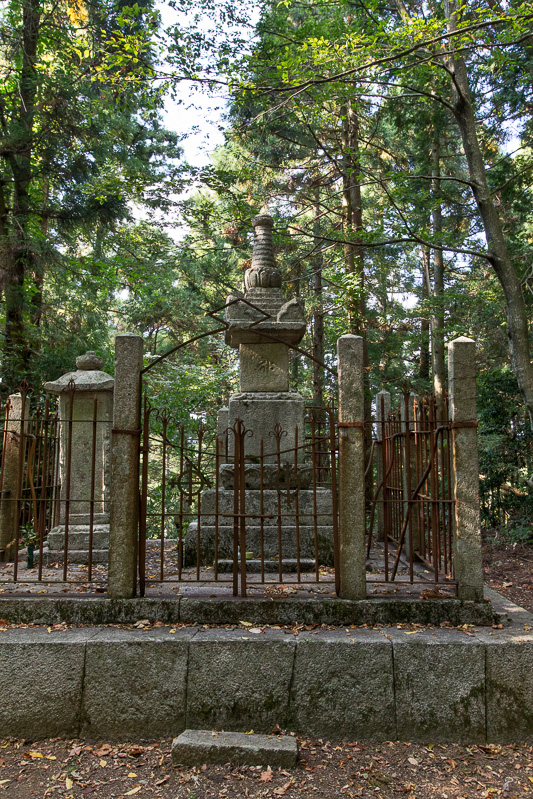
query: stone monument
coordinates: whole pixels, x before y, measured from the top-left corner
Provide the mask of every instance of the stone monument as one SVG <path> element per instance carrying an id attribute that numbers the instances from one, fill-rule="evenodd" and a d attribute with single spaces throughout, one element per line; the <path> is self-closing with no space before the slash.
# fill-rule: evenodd
<path id="1" fill-rule="evenodd" d="M 92 526 L 92 563 L 107 563 L 109 547 L 109 481 L 110 443 L 112 423 L 114 378 L 102 371 L 104 361 L 93 352 L 89 351 L 76 359 L 77 371 L 67 373 L 55 381 L 45 383 L 44 387 L 47 392 L 59 395 L 60 441 L 60 476 L 61 484 L 59 525 L 48 533 L 47 562 L 62 562 L 64 558 L 65 534 L 68 531 L 68 560 L 73 563 L 88 563 L 91 531 Z"/>
<path id="2" fill-rule="evenodd" d="M 221 463 L 219 491 L 213 488 L 203 492 L 201 498 L 200 536 L 197 521 L 190 524 L 185 541 L 185 565 L 195 564 L 199 550 L 202 564 L 212 564 L 215 557 L 215 536 L 218 536 L 218 559 L 233 559 L 234 513 L 234 464 L 231 459 L 235 426 L 241 422 L 247 432 L 244 438 L 245 480 L 246 550 L 257 560 L 263 547 L 264 556 L 277 571 L 280 556 L 292 562 L 299 554 L 304 566 L 315 569 L 317 554 L 320 564 L 333 564 L 332 505 L 331 492 L 323 488 L 312 489 L 313 469 L 304 454 L 305 429 L 303 396 L 289 388 L 289 347 L 298 345 L 306 331 L 303 303 L 299 298 L 286 299 L 281 290 L 282 276 L 275 262 L 272 238 L 273 219 L 267 215 L 259 215 L 253 221 L 255 234 L 251 267 L 245 273 L 243 295 L 229 295 L 226 306 L 226 343 L 239 351 L 240 371 L 240 392 L 231 396 L 228 407 L 219 413 L 219 437 L 227 417 L 228 450 L 229 460 Z M 212 516 L 218 506 L 218 519 Z"/>

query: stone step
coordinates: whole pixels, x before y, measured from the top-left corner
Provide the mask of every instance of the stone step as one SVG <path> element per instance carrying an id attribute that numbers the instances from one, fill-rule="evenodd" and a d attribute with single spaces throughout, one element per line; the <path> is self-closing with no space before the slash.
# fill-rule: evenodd
<path id="1" fill-rule="evenodd" d="M 68 539 L 69 547 L 75 550 L 88 550 L 90 537 L 88 530 L 78 531 L 75 529 L 69 531 Z M 109 528 L 103 530 L 94 529 L 93 533 L 93 549 L 107 549 L 109 546 Z M 49 548 L 55 550 L 60 550 L 64 548 L 65 535 L 64 530 L 55 532 L 51 531 L 48 535 L 47 540 Z"/>
<path id="2" fill-rule="evenodd" d="M 81 564 L 86 565 L 89 563 L 89 553 L 87 549 L 78 550 L 70 548 L 69 544 L 68 555 L 68 560 L 70 564 L 75 565 Z M 63 563 L 64 557 L 64 549 L 53 550 L 45 547 L 43 550 L 43 564 L 48 565 L 52 563 Z M 92 554 L 92 564 L 107 564 L 109 556 L 109 549 L 93 549 Z M 34 563 L 37 565 L 39 561 L 39 550 L 34 551 Z"/>
<path id="3" fill-rule="evenodd" d="M 172 742 L 172 761 L 174 765 L 189 766 L 200 766 L 204 764 L 224 764 L 268 766 L 285 769 L 295 767 L 297 759 L 297 742 L 295 737 L 280 735 L 268 735 L 202 730 L 185 730 Z"/>
<path id="4" fill-rule="evenodd" d="M 293 558 L 282 559 L 282 569 L 283 573 L 297 574 L 297 560 Z M 300 558 L 300 571 L 303 573 L 315 573 L 316 561 L 308 558 Z M 261 559 L 246 559 L 246 569 L 247 573 L 261 573 Z M 270 574 L 278 573 L 279 569 L 279 560 L 264 560 L 264 571 Z M 218 571 L 221 573 L 232 573 L 233 569 L 233 560 L 218 560 Z"/>
<path id="5" fill-rule="evenodd" d="M 294 513 L 296 508 L 295 492 L 284 490 L 279 492 L 274 490 L 245 490 L 245 507 L 247 513 L 260 513 L 262 500 L 264 514 L 276 515 L 278 511 L 278 497 L 280 501 L 281 513 Z M 314 513 L 315 492 L 311 490 L 299 490 L 298 495 L 298 508 L 300 516 L 305 515 L 312 517 Z M 317 514 L 332 514 L 332 495 L 329 489 L 317 489 L 316 496 Z M 218 512 L 232 514 L 234 510 L 234 494 L 233 490 L 218 489 Z M 201 514 L 214 514 L 217 500 L 217 492 L 214 488 L 203 491 L 201 495 Z M 318 515 L 318 519 L 327 517 Z"/>

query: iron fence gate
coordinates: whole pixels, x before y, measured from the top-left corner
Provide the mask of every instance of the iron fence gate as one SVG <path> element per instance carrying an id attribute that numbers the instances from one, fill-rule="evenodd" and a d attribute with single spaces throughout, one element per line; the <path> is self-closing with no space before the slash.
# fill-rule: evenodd
<path id="1" fill-rule="evenodd" d="M 367 551 L 369 555 L 373 543 L 382 541 L 384 581 L 395 581 L 402 561 L 406 578 L 412 583 L 423 582 L 455 586 L 453 567 L 453 506 L 451 456 L 451 424 L 448 419 L 448 401 L 446 397 L 441 420 L 437 416 L 437 406 L 434 396 L 421 399 L 405 394 L 400 408 L 387 415 L 383 404 L 377 415 L 376 446 L 377 478 L 371 507 Z M 425 568 L 416 568 L 421 563 Z"/>
<path id="2" fill-rule="evenodd" d="M 253 434 L 239 418 L 219 434 L 214 420 L 204 419 L 185 425 L 176 423 L 168 412 L 155 410 L 145 397 L 141 446 L 141 481 L 139 569 L 141 595 L 153 583 L 230 583 L 235 594 L 246 596 L 249 585 L 263 585 L 335 582 L 335 567 L 338 557 L 337 444 L 334 408 L 309 408 L 304 429 L 286 430 L 276 423 L 265 440 L 263 436 L 252 454 L 247 454 L 245 443 Z"/>

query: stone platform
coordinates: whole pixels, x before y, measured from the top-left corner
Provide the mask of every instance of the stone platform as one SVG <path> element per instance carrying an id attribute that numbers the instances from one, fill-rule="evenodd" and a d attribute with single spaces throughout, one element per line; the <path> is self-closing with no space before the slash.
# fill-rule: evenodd
<path id="1" fill-rule="evenodd" d="M 265 558 L 269 560 L 279 559 L 278 496 L 281 497 L 282 558 L 295 559 L 297 553 L 296 530 L 296 500 L 294 494 L 287 499 L 287 492 L 246 490 L 246 551 L 253 553 L 254 558 L 259 558 L 261 551 L 261 517 L 253 514 L 261 514 L 261 498 L 263 503 L 263 542 Z M 316 489 L 316 515 L 319 563 L 326 566 L 333 566 L 332 493 L 325 489 Z M 300 557 L 307 560 L 315 558 L 315 491 L 301 489 L 298 493 L 298 506 Z M 216 489 L 210 489 L 202 493 L 202 514 L 200 522 L 200 565 L 213 565 L 215 557 L 215 513 L 217 494 Z M 225 560 L 233 558 L 233 528 L 234 494 L 232 490 L 218 490 L 218 558 Z M 196 565 L 198 524 L 195 520 L 189 525 L 185 538 L 185 566 Z"/>
<path id="2" fill-rule="evenodd" d="M 187 626 L 146 630 L 88 627 L 48 632 L 47 627 L 6 629 L 0 632 L 0 684 L 9 686 L 0 705 L 0 728 L 4 737 L 37 739 L 58 736 L 69 738 L 84 737 L 122 741 L 138 738 L 174 737 L 187 728 L 272 734 L 276 727 L 308 737 L 365 741 L 409 740 L 420 742 L 459 741 L 467 743 L 533 741 L 533 615 L 507 603 L 508 626 L 502 629 L 446 629 L 431 627 L 393 626 L 370 629 L 348 625 L 334 629 L 259 628 L 240 626 L 234 629 Z M 135 603 L 141 619 L 146 602 Z"/>

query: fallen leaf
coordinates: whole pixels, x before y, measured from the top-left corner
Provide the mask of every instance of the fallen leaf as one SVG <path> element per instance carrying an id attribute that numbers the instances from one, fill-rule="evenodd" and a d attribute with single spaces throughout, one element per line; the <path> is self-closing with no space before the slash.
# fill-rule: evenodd
<path id="1" fill-rule="evenodd" d="M 30 751 L 29 753 L 28 751 L 28 756 L 32 758 L 42 758 L 44 757 L 42 753 L 35 751 Z"/>
<path id="2" fill-rule="evenodd" d="M 292 780 L 290 780 L 282 786 L 279 787 L 274 789 L 273 792 L 276 796 L 283 796 L 292 784 Z"/>
<path id="3" fill-rule="evenodd" d="M 129 777 L 127 778 L 133 778 L 137 777 L 137 774 L 133 772 L 129 772 L 127 776 Z"/>
<path id="4" fill-rule="evenodd" d="M 418 766 L 419 764 L 419 763 L 415 758 L 411 757 L 409 757 L 408 760 L 409 763 L 414 766 Z"/>
<path id="5" fill-rule="evenodd" d="M 73 786 L 73 782 L 68 776 L 65 780 L 65 785 L 67 790 L 71 790 Z"/>
<path id="6" fill-rule="evenodd" d="M 239 623 L 243 625 L 243 626 L 250 627 L 252 626 L 252 623 L 247 621 L 242 621 L 242 619 Z"/>
<path id="7" fill-rule="evenodd" d="M 269 770 L 262 772 L 261 773 L 260 777 L 260 781 L 264 782 L 268 782 L 272 781 L 273 775 L 271 770 L 269 768 Z"/>
<path id="8" fill-rule="evenodd" d="M 100 767 L 105 768 L 107 764 L 107 761 L 103 759 L 102 758 L 99 762 Z"/>
<path id="9" fill-rule="evenodd" d="M 99 757 L 101 757 L 107 755 L 112 751 L 112 747 L 111 746 L 107 744 L 103 744 L 102 746 L 95 750 L 94 749 L 94 754 Z M 81 746 L 79 749 L 80 753 L 81 751 Z"/>
<path id="10" fill-rule="evenodd" d="M 137 793 L 141 790 L 141 786 L 139 785 L 130 791 L 124 794 L 124 796 L 129 796 L 133 795 Z"/>

